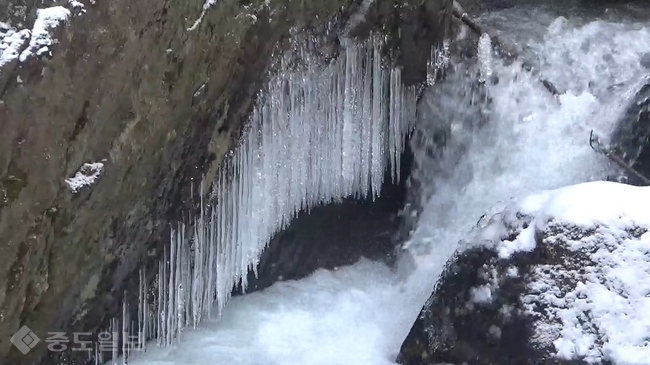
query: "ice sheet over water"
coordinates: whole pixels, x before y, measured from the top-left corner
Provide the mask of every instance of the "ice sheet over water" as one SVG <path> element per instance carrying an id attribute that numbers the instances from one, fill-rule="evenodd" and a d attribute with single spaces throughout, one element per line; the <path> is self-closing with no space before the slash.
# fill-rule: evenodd
<path id="1" fill-rule="evenodd" d="M 265 291 L 233 299 L 226 308 L 221 322 L 208 322 L 194 331 L 188 331 L 179 345 L 154 350 L 131 363 L 140 364 L 186 364 L 227 363 L 264 365 L 287 364 L 390 364 L 432 287 L 446 260 L 483 213 L 498 202 L 542 189 L 551 189 L 579 182 L 602 179 L 613 168 L 603 157 L 594 153 L 587 144 L 591 128 L 608 130 L 615 119 L 610 106 L 620 104 L 623 90 L 644 74 L 638 57 L 650 47 L 650 37 L 639 37 L 650 30 L 650 24 L 621 25 L 600 21 L 579 23 L 570 18 L 544 23 L 544 17 L 539 17 L 541 24 L 519 23 L 522 29 L 539 29 L 533 36 L 542 74 L 568 92 L 556 99 L 533 77 L 516 66 L 505 66 L 497 59 L 492 60 L 492 71 L 500 80 L 488 90 L 493 100 L 488 122 L 480 129 L 469 133 L 461 127 L 453 129 L 452 139 L 469 140 L 468 148 L 458 153 L 448 153 L 457 159 L 454 170 L 444 179 L 436 181 L 412 238 L 411 247 L 427 248 L 411 258 L 416 265 L 407 278 L 401 277 L 380 264 L 365 262 L 333 272 L 320 271 L 303 281 L 279 283 Z M 444 119 L 444 115 L 426 115 L 418 121 L 418 128 L 429 128 Z M 518 9 L 499 13 L 500 18 L 517 25 Z M 340 178 L 329 187 L 340 191 L 350 188 L 351 180 Z M 352 162 L 339 168 L 355 171 L 357 165 Z M 606 50 L 619 40 L 618 53 Z M 339 159 L 345 158 L 339 150 L 330 150 Z M 350 129 L 356 137 L 362 135 L 363 130 Z M 299 184 L 282 189 L 306 189 Z M 621 88 L 609 88 L 614 84 L 623 82 Z M 310 177 L 303 183 L 316 184 Z M 369 82 L 359 75 L 359 82 Z M 343 133 L 334 128 L 329 133 Z M 586 42 L 592 46 L 580 48 Z M 608 51 L 611 57 L 602 57 Z"/>

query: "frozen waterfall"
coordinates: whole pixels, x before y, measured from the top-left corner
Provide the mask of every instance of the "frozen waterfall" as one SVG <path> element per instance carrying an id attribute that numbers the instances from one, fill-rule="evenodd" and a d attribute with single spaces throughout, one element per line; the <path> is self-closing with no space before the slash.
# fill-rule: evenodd
<path id="1" fill-rule="evenodd" d="M 193 222 L 191 235 L 176 231 L 172 235 L 170 252 L 161 263 L 163 278 L 159 286 L 161 303 L 159 318 L 168 328 L 158 332 L 158 337 L 168 343 L 185 326 L 198 324 L 202 315 L 209 314 L 216 305 L 220 314 L 234 286 L 239 283 L 245 290 L 248 270 L 255 270 L 259 257 L 272 235 L 286 226 L 299 210 L 351 196 L 378 196 L 385 170 L 390 167 L 394 181 L 398 179 L 399 163 L 406 136 L 415 117 L 415 89 L 402 87 L 400 70 L 395 68 L 387 70 L 381 65 L 380 42 L 375 40 L 360 44 L 347 44 L 339 58 L 324 68 L 317 68 L 316 62 L 305 62 L 307 69 L 289 70 L 290 59 L 283 59 L 280 72 L 272 78 L 254 110 L 248 128 L 235 152 L 226 160 L 213 184 L 214 204 L 201 208 L 205 213 Z"/>
<path id="2" fill-rule="evenodd" d="M 296 51 L 303 56 L 304 67 L 296 69 L 290 54 L 282 58 L 279 70 L 260 94 L 249 123 L 238 145 L 225 159 L 212 186 L 212 197 L 201 203 L 201 215 L 188 224 L 178 224 L 171 232 L 169 247 L 165 249 L 156 282 L 158 292 L 154 294 L 142 285 L 138 313 L 138 326 L 131 325 L 125 310 L 121 328 L 148 338 L 156 338 L 159 344 L 169 344 L 179 338 L 184 327 L 196 325 L 216 307 L 219 316 L 236 284 L 245 289 L 248 270 L 255 270 L 261 253 L 274 233 L 284 228 L 298 211 L 348 197 L 378 196 L 385 172 L 390 168 L 394 182 L 399 180 L 400 160 L 406 137 L 415 118 L 416 88 L 402 86 L 400 69 L 384 67 L 380 54 L 381 40 L 374 38 L 361 44 L 346 42 L 338 58 L 323 67 L 311 61 L 306 46 Z M 155 305 L 148 304 L 147 297 L 155 297 Z"/>

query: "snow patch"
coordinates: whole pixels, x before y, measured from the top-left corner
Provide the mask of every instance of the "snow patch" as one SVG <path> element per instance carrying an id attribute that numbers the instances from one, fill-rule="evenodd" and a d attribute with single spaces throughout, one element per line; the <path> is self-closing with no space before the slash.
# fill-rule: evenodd
<path id="1" fill-rule="evenodd" d="M 507 276 L 513 278 L 514 278 L 519 276 L 519 271 L 517 267 L 516 266 L 513 266 L 509 267 L 506 273 Z"/>
<path id="2" fill-rule="evenodd" d="M 481 274 L 481 278 L 487 283 L 470 289 L 470 302 L 480 304 L 487 304 L 492 303 L 493 299 L 493 294 L 497 290 L 499 286 L 498 281 L 498 274 L 494 268 L 488 270 L 484 270 Z"/>
<path id="3" fill-rule="evenodd" d="M 37 9 L 37 15 L 32 29 L 17 29 L 13 27 L 8 23 L 0 22 L 0 68 L 12 61 L 18 59 L 21 63 L 34 56 L 40 56 L 45 55 L 52 56 L 52 46 L 58 42 L 52 37 L 51 32 L 68 21 L 72 13 L 76 15 L 84 14 L 86 11 L 85 5 L 81 2 L 76 0 L 68 0 L 68 8 L 61 6 L 55 6 L 41 9 Z"/>
<path id="4" fill-rule="evenodd" d="M 70 190 L 73 194 L 77 193 L 82 189 L 94 185 L 101 177 L 104 171 L 104 164 L 100 162 L 94 163 L 84 163 L 72 178 L 65 179 L 65 182 Z"/>
<path id="5" fill-rule="evenodd" d="M 71 14 L 69 10 L 61 6 L 52 7 L 37 10 L 37 17 L 31 32 L 31 36 L 28 47 L 21 53 L 19 58 L 20 62 L 25 62 L 30 56 L 40 56 L 44 54 L 52 56 L 51 46 L 57 42 L 52 37 L 50 32 L 66 22 Z"/>
<path id="6" fill-rule="evenodd" d="M 21 49 L 26 42 L 30 37 L 30 31 L 26 29 L 18 30 L 11 28 L 7 23 L 2 23 L 0 26 L 0 68 L 19 57 Z"/>
<path id="7" fill-rule="evenodd" d="M 519 252 L 530 252 L 534 250 L 536 246 L 535 235 L 535 229 L 533 225 L 531 225 L 526 228 L 513 240 L 504 240 L 498 245 L 498 249 L 499 257 L 503 259 L 510 258 L 514 253 Z"/>
<path id="8" fill-rule="evenodd" d="M 86 9 L 84 4 L 76 0 L 69 0 L 68 5 L 69 5 L 71 9 L 75 10 L 78 14 L 82 14 L 86 12 Z"/>
<path id="9" fill-rule="evenodd" d="M 471 288 L 470 293 L 471 301 L 475 303 L 492 303 L 492 291 L 489 285 L 480 285 L 482 286 Z"/>
<path id="10" fill-rule="evenodd" d="M 593 182 L 575 185 L 536 195 L 517 203 L 521 206 L 540 208 L 533 222 L 512 241 L 506 241 L 497 249 L 502 258 L 518 251 L 531 251 L 535 246 L 534 230 L 544 231 L 546 245 L 560 245 L 571 252 L 561 263 L 536 265 L 530 275 L 526 294 L 522 299 L 526 312 L 537 317 L 534 341 L 554 345 L 557 357 L 565 359 L 582 359 L 590 363 L 599 363 L 606 360 L 619 364 L 645 364 L 650 357 L 650 318 L 646 315 L 650 310 L 650 236 L 648 229 L 650 225 L 650 187 L 637 187 L 611 182 Z"/>
<path id="11" fill-rule="evenodd" d="M 545 191 L 513 202 L 504 210 L 504 214 L 515 212 L 526 214 L 534 214 L 537 218 L 513 240 L 502 240 L 497 247 L 500 258 L 506 259 L 516 252 L 531 252 L 536 248 L 535 233 L 543 230 L 548 220 L 553 218 L 559 221 L 570 222 L 580 227 L 590 227 L 596 225 L 620 225 L 622 219 L 634 221 L 637 225 L 650 226 L 650 214 L 645 207 L 650 206 L 650 194 L 641 193 L 645 188 L 604 181 L 598 181 L 574 185 L 550 191 Z M 488 240 L 495 239 L 506 230 L 498 227 L 492 227 L 481 233 Z"/>
<path id="12" fill-rule="evenodd" d="M 193 25 L 186 30 L 190 31 L 195 30 L 200 24 L 202 21 L 206 13 L 210 8 L 216 4 L 216 0 L 206 0 L 203 5 L 202 10 L 198 18 L 193 24 Z"/>

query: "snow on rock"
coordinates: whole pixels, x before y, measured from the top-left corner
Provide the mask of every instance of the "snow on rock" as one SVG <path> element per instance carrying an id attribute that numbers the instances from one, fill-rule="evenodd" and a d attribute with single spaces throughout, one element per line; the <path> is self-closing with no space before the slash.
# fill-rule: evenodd
<path id="1" fill-rule="evenodd" d="M 75 11 L 79 14 L 82 14 L 86 12 L 86 10 L 85 6 L 82 2 L 75 0 L 69 0 L 68 4 L 71 9 Z"/>
<path id="2" fill-rule="evenodd" d="M 68 0 L 67 7 L 61 6 L 54 6 L 46 8 L 37 9 L 36 18 L 31 29 L 17 29 L 13 27 L 8 23 L 0 22 L 0 68 L 12 61 L 17 59 L 22 63 L 34 56 L 52 56 L 52 46 L 58 42 L 52 36 L 52 31 L 66 23 L 67 23 L 72 14 L 76 15 L 80 15 L 86 12 L 85 6 L 82 2 L 75 0 Z"/>
<path id="3" fill-rule="evenodd" d="M 199 16 L 195 21 L 192 26 L 188 28 L 189 31 L 194 30 L 199 26 L 203 19 L 206 13 L 210 8 L 216 4 L 216 0 L 205 0 L 204 4 L 203 5 L 202 10 Z"/>
<path id="4" fill-rule="evenodd" d="M 31 37 L 27 48 L 21 53 L 19 58 L 20 62 L 25 62 L 29 56 L 40 56 L 44 54 L 51 56 L 52 52 L 51 47 L 55 42 L 50 33 L 50 32 L 66 22 L 70 15 L 70 11 L 64 7 L 60 6 L 51 7 L 37 10 L 37 16 L 31 32 Z"/>
<path id="5" fill-rule="evenodd" d="M 65 183 L 66 183 L 69 189 L 73 194 L 78 193 L 82 189 L 94 185 L 101 177 L 104 171 L 104 164 L 100 162 L 94 163 L 84 163 L 75 174 L 73 177 L 65 179 Z"/>
<path id="6" fill-rule="evenodd" d="M 449 262 L 432 295 L 427 302 L 402 346 L 399 361 L 403 364 L 423 363 L 425 356 L 431 363 L 446 361 L 477 364 L 510 363 L 633 364 L 650 364 L 650 268 L 650 187 L 637 187 L 610 182 L 592 182 L 539 193 L 514 202 L 492 217 L 486 225 L 477 230 Z"/>
<path id="7" fill-rule="evenodd" d="M 0 23 L 0 68 L 6 64 L 18 58 L 21 50 L 23 46 L 30 37 L 30 31 L 26 29 L 20 30 L 16 30 L 6 23 Z"/>

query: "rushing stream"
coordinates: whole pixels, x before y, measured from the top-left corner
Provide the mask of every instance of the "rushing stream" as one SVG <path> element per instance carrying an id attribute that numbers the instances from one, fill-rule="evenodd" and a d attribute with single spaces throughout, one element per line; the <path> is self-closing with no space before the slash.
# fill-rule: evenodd
<path id="1" fill-rule="evenodd" d="M 425 205 L 411 240 L 407 245 L 412 253 L 397 272 L 379 263 L 365 261 L 332 272 L 322 270 L 303 280 L 278 283 L 264 291 L 234 298 L 227 304 L 220 321 L 209 321 L 183 333 L 180 343 L 166 347 L 149 346 L 146 353 L 131 359 L 129 363 L 145 365 L 161 364 L 314 365 L 374 365 L 391 364 L 421 307 L 431 291 L 444 263 L 482 214 L 501 201 L 527 193 L 587 181 L 603 179 L 615 170 L 605 158 L 590 149 L 588 141 L 591 129 L 606 135 L 622 111 L 626 93 L 634 88 L 645 74 L 644 53 L 650 51 L 650 24 L 627 16 L 635 12 L 628 9 L 607 12 L 599 21 L 587 12 L 567 13 L 553 8 L 521 7 L 485 14 L 483 21 L 511 44 L 563 93 L 557 98 L 551 95 L 534 76 L 515 65 L 505 65 L 498 59 L 493 59 L 492 72 L 500 80 L 486 91 L 492 99 L 485 124 L 479 128 L 467 129 L 457 111 L 465 106 L 463 99 L 447 92 L 444 104 L 434 90 L 425 94 L 417 127 L 422 135 L 440 123 L 449 123 L 453 140 L 464 148 L 444 154 L 453 169 L 438 179 L 434 170 L 418 171 L 419 176 L 429 176 L 431 197 Z M 460 78 L 449 78 L 440 90 L 462 90 L 466 83 Z M 427 167 L 427 157 L 419 143 L 414 149 L 422 170 Z"/>

